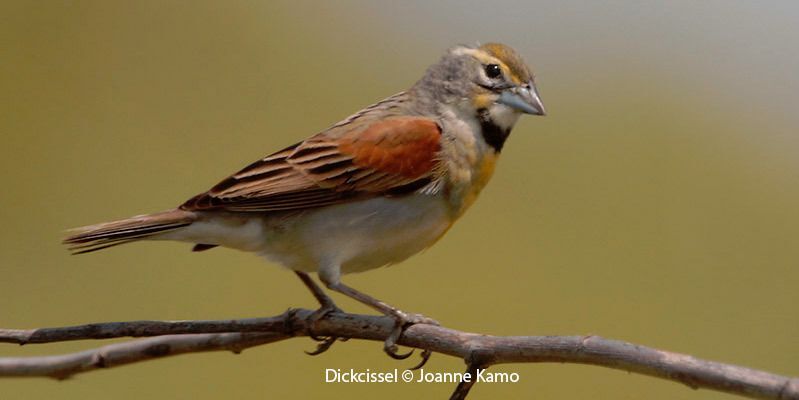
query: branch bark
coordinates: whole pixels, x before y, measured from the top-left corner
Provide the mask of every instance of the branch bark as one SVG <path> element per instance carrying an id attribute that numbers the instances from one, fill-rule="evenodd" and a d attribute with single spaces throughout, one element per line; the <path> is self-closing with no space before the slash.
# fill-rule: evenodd
<path id="1" fill-rule="evenodd" d="M 465 360 L 469 371 L 504 363 L 557 362 L 597 365 L 680 382 L 696 389 L 704 388 L 761 399 L 799 399 L 799 380 L 739 366 L 703 360 L 687 355 L 659 350 L 630 343 L 593 336 L 495 336 L 464 332 L 431 325 L 413 325 L 406 330 L 398 342 L 403 345 L 458 357 Z M 308 336 L 313 310 L 297 309 L 273 317 L 231 320 L 179 321 L 141 321 L 102 323 L 67 327 L 24 330 L 0 329 L 0 342 L 25 344 L 125 337 L 150 337 L 145 339 L 114 344 L 76 353 L 55 356 L 0 358 L 0 377 L 41 376 L 63 379 L 79 373 L 167 356 L 197 352 L 224 350 L 238 353 L 247 348 L 299 336 Z M 313 328 L 316 335 L 382 341 L 391 333 L 394 321 L 387 317 L 339 313 L 332 313 L 316 323 Z M 453 394 L 453 398 L 464 398 L 472 385 L 461 383 Z"/>

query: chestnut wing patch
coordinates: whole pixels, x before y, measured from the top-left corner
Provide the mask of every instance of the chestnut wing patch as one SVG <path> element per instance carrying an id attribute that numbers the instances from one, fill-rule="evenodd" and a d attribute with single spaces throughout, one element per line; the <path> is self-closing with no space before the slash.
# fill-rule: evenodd
<path id="1" fill-rule="evenodd" d="M 394 117 L 367 125 L 358 130 L 349 131 L 336 137 L 319 136 L 300 145 L 287 160 L 302 170 L 322 187 L 328 187 L 338 191 L 349 191 L 373 193 L 379 193 L 422 180 L 432 180 L 436 173 L 441 135 L 438 125 L 430 119 L 418 117 Z"/>
<path id="2" fill-rule="evenodd" d="M 352 155 L 356 165 L 412 179 L 428 174 L 433 169 L 440 146 L 441 133 L 437 124 L 429 119 L 412 117 L 399 117 L 370 125 L 360 134 L 351 133 L 342 138 L 339 147 L 342 153 Z"/>
<path id="3" fill-rule="evenodd" d="M 256 162 L 221 182 L 210 190 L 187 201 L 181 208 L 192 210 L 224 209 L 230 211 L 264 212 L 311 208 L 334 204 L 375 195 L 400 195 L 418 190 L 434 181 L 438 176 L 438 155 L 440 150 L 441 130 L 433 120 L 420 117 L 394 117 L 354 127 L 345 125 L 322 133 Z"/>

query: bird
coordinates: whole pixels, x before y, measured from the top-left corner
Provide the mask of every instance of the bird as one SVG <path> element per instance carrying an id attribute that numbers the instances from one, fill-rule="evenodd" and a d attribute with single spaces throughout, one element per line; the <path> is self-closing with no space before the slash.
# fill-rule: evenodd
<path id="1" fill-rule="evenodd" d="M 530 68 L 514 48 L 498 43 L 453 46 L 408 89 L 369 106 L 302 141 L 256 161 L 173 209 L 74 229 L 64 242 L 73 254 L 87 253 L 126 243 L 143 240 L 168 240 L 193 243 L 193 251 L 204 251 L 220 246 L 254 253 L 294 271 L 321 305 L 314 315 L 314 322 L 339 309 L 309 274 L 315 273 L 326 288 L 354 299 L 394 319 L 394 328 L 384 344 L 384 352 L 397 359 L 411 355 L 397 353 L 397 340 L 411 324 L 438 323 L 422 315 L 405 312 L 343 283 L 342 276 L 400 262 L 436 243 L 467 210 L 493 175 L 496 163 L 514 125 L 522 114 L 546 115 Z M 317 352 L 325 351 L 335 338 L 324 338 Z"/>

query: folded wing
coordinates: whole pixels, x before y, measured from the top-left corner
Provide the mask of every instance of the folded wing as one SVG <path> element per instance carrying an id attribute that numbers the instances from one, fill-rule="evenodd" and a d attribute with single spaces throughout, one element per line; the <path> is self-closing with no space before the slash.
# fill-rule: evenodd
<path id="1" fill-rule="evenodd" d="M 267 212 L 315 208 L 375 196 L 397 196 L 435 186 L 440 176 L 439 154 L 441 146 L 441 129 L 435 121 L 422 117 L 397 116 L 366 123 L 340 125 L 256 162 L 224 180 L 208 191 L 194 197 L 182 205 L 182 209 L 191 211 L 222 210 L 240 212 Z"/>

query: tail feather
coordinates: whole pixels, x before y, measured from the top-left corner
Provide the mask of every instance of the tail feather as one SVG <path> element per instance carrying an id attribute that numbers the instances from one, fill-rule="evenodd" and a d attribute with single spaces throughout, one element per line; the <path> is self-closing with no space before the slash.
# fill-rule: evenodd
<path id="1" fill-rule="evenodd" d="M 190 225 L 196 220 L 196 215 L 189 211 L 177 209 L 153 214 L 137 216 L 126 219 L 98 224 L 75 229 L 73 234 L 66 238 L 63 242 L 73 254 L 83 254 L 130 242 L 149 238 Z"/>

